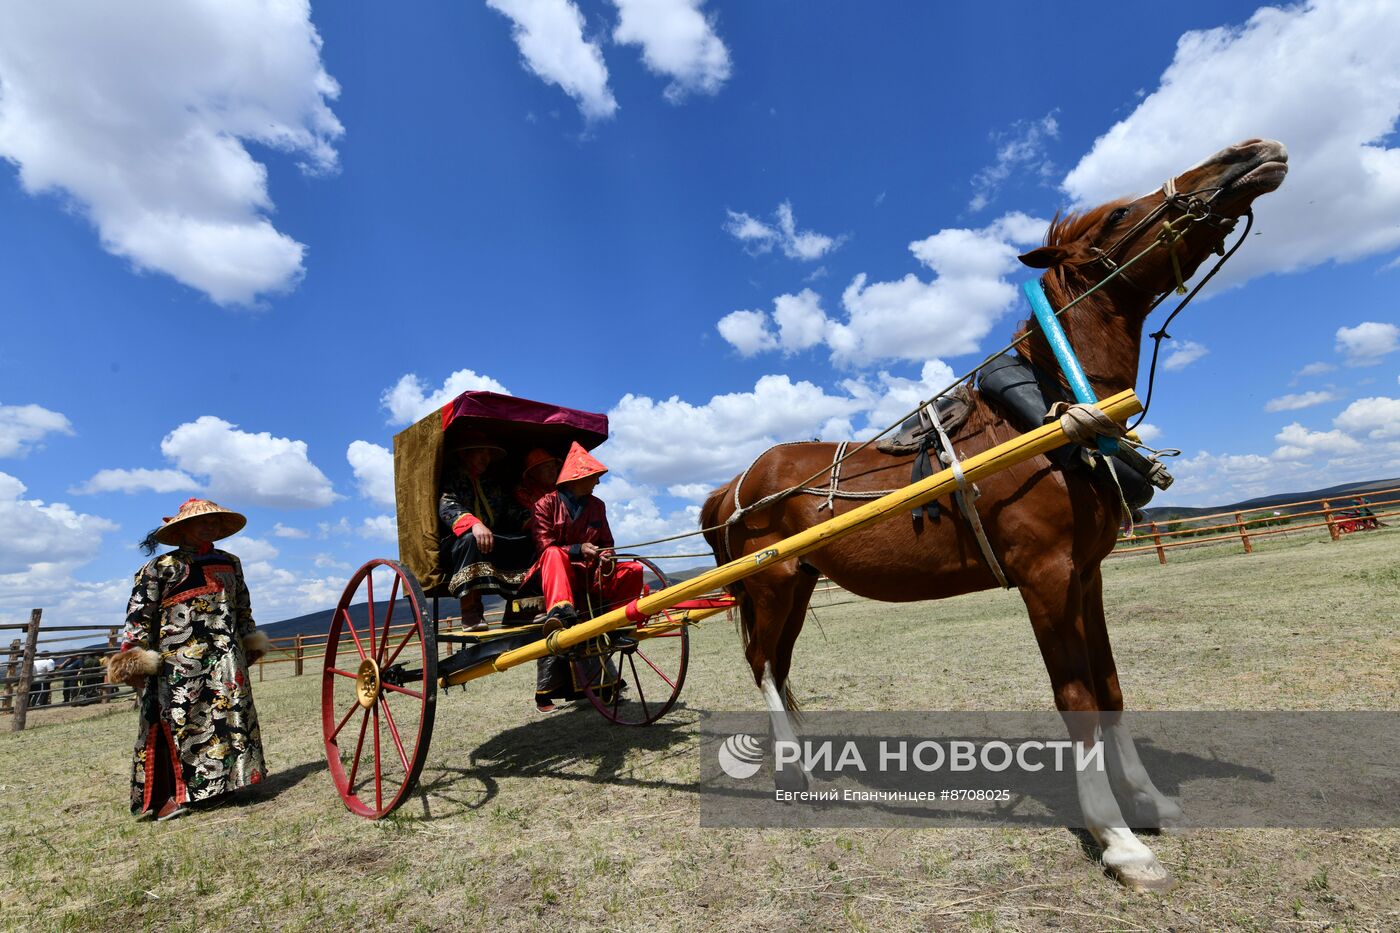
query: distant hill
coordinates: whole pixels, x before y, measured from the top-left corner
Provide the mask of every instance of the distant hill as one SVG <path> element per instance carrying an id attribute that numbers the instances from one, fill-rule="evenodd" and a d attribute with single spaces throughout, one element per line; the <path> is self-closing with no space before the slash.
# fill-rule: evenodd
<path id="1" fill-rule="evenodd" d="M 1149 521 L 1161 521 L 1222 512 L 1247 511 L 1276 508 L 1288 503 L 1317 499 L 1337 499 L 1336 505 L 1347 505 L 1350 498 L 1371 493 L 1380 489 L 1400 487 L 1400 478 L 1394 478 L 1343 484 L 1310 491 L 1276 494 L 1229 504 L 1200 507 L 1170 506 L 1144 509 Z M 1307 510 L 1310 506 L 1279 509 L 1283 514 Z"/>

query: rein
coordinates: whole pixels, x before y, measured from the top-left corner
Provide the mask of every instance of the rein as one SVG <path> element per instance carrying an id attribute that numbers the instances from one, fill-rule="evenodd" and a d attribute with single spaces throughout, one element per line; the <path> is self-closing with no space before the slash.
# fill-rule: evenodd
<path id="1" fill-rule="evenodd" d="M 1092 257 L 1063 264 L 1079 266 L 1098 262 L 1108 273 L 1090 288 L 1057 311 L 1049 309 L 1049 318 L 1059 330 L 1058 318 L 1120 276 L 1131 287 L 1155 296 L 1144 313 L 1145 320 L 1172 292 L 1184 296 L 1157 331 L 1149 335 L 1154 342 L 1146 399 L 1139 417 L 1128 430 L 1133 430 L 1144 421 L 1151 403 L 1161 342 L 1171 337 L 1165 329 L 1246 241 L 1254 220 L 1252 209 L 1245 211 L 1246 225 L 1243 235 L 1226 251 L 1222 243 L 1215 249 L 1220 258 L 1201 281 L 1187 292 L 1176 251 L 1180 240 L 1195 223 L 1207 223 L 1223 229 L 1226 236 L 1236 227 L 1236 219 L 1222 219 L 1210 207 L 1224 188 L 1214 185 L 1183 194 L 1176 191 L 1174 178 L 1167 179 L 1161 187 L 1165 199 L 1106 248 L 1091 247 Z M 727 548 L 728 529 L 751 513 L 798 494 L 814 494 L 834 498 L 866 498 L 866 494 L 837 491 L 835 481 L 825 488 L 810 486 L 817 478 L 837 472 L 841 464 L 900 426 L 903 422 L 971 378 L 993 359 L 1015 348 L 1034 333 L 1029 330 L 991 354 L 928 399 L 920 403 L 877 434 L 850 450 L 839 449 L 832 463 L 798 483 L 744 506 L 739 502 L 740 488 L 758 457 L 741 474 L 734 486 L 735 511 L 724 522 L 694 531 L 627 545 L 629 550 L 724 530 Z M 1160 293 L 1141 287 L 1128 276 L 1126 271 L 1159 246 L 1169 250 L 1177 285 Z M 1170 207 L 1183 212 L 1174 220 L 1162 219 L 1162 230 L 1148 245 L 1121 264 L 1111 258 L 1123 244 L 1163 214 Z M 1038 279 L 1025 284 L 1040 287 Z M 785 442 L 774 447 L 806 442 Z M 1198 197 L 1209 190 L 1209 198 Z"/>

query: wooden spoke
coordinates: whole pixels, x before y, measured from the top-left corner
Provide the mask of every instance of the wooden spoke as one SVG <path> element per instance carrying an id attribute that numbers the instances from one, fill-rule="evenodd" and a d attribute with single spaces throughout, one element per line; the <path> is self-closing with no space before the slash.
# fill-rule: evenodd
<path id="1" fill-rule="evenodd" d="M 332 740 L 338 735 L 353 714 L 360 706 L 357 700 L 352 700 L 351 705 L 334 730 L 331 735 Z"/>
<path id="2" fill-rule="evenodd" d="M 367 659 L 367 657 L 352 620 L 346 608 L 339 608 L 338 613 L 341 617 L 343 623 L 350 633 L 360 656 L 361 660 Z"/>
<path id="3" fill-rule="evenodd" d="M 387 701 L 387 696 L 380 695 L 379 703 L 383 709 L 387 725 L 403 765 L 405 774 L 409 774 L 412 770 L 394 719 Z"/>
<path id="4" fill-rule="evenodd" d="M 387 649 L 387 644 L 399 586 L 399 577 L 394 575 L 390 598 L 384 622 L 378 655 L 382 666 L 386 666 L 382 661 Z"/>
<path id="5" fill-rule="evenodd" d="M 355 776 L 357 772 L 362 751 L 368 723 L 369 719 L 369 710 L 366 709 L 363 716 L 358 739 L 351 769 L 347 785 L 353 789 Z"/>
<path id="6" fill-rule="evenodd" d="M 411 690 L 392 684 L 381 682 L 380 687 L 385 691 L 390 691 L 406 695 L 422 701 L 424 697 L 423 693 Z"/>
<path id="7" fill-rule="evenodd" d="M 635 656 L 640 656 L 667 684 L 669 686 L 676 690 L 676 683 L 654 663 L 639 649 L 634 652 Z"/>

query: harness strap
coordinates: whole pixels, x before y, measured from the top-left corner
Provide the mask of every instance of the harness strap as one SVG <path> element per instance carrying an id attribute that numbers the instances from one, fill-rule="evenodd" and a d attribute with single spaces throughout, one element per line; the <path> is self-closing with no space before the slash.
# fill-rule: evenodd
<path id="1" fill-rule="evenodd" d="M 834 456 L 828 493 L 825 502 L 818 506 L 818 512 L 824 509 L 832 511 L 834 499 L 837 495 L 841 465 L 843 461 L 845 452 L 849 445 L 849 441 L 840 441 L 837 447 Z"/>
<path id="2" fill-rule="evenodd" d="M 943 449 L 940 456 L 952 470 L 957 488 L 955 493 L 962 512 L 973 531 L 984 559 L 1002 588 L 1009 589 L 1010 585 L 984 531 L 976 505 L 976 500 L 980 493 L 974 485 L 970 489 L 952 443 L 945 430 L 935 404 L 927 404 L 925 408 L 937 433 Z"/>

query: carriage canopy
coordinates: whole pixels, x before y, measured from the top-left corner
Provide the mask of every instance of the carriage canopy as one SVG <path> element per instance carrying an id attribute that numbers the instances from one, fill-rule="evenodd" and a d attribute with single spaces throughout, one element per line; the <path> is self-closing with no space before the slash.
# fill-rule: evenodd
<path id="1" fill-rule="evenodd" d="M 576 410 L 487 391 L 467 391 L 394 436 L 395 491 L 400 560 L 418 578 L 427 594 L 442 595 L 446 581 L 440 565 L 437 507 L 444 456 L 453 434 L 469 430 L 482 431 L 508 450 L 508 458 L 499 468 L 518 473 L 525 453 L 533 447 L 544 447 L 562 457 L 572 440 L 591 450 L 608 438 L 607 415 Z"/>

